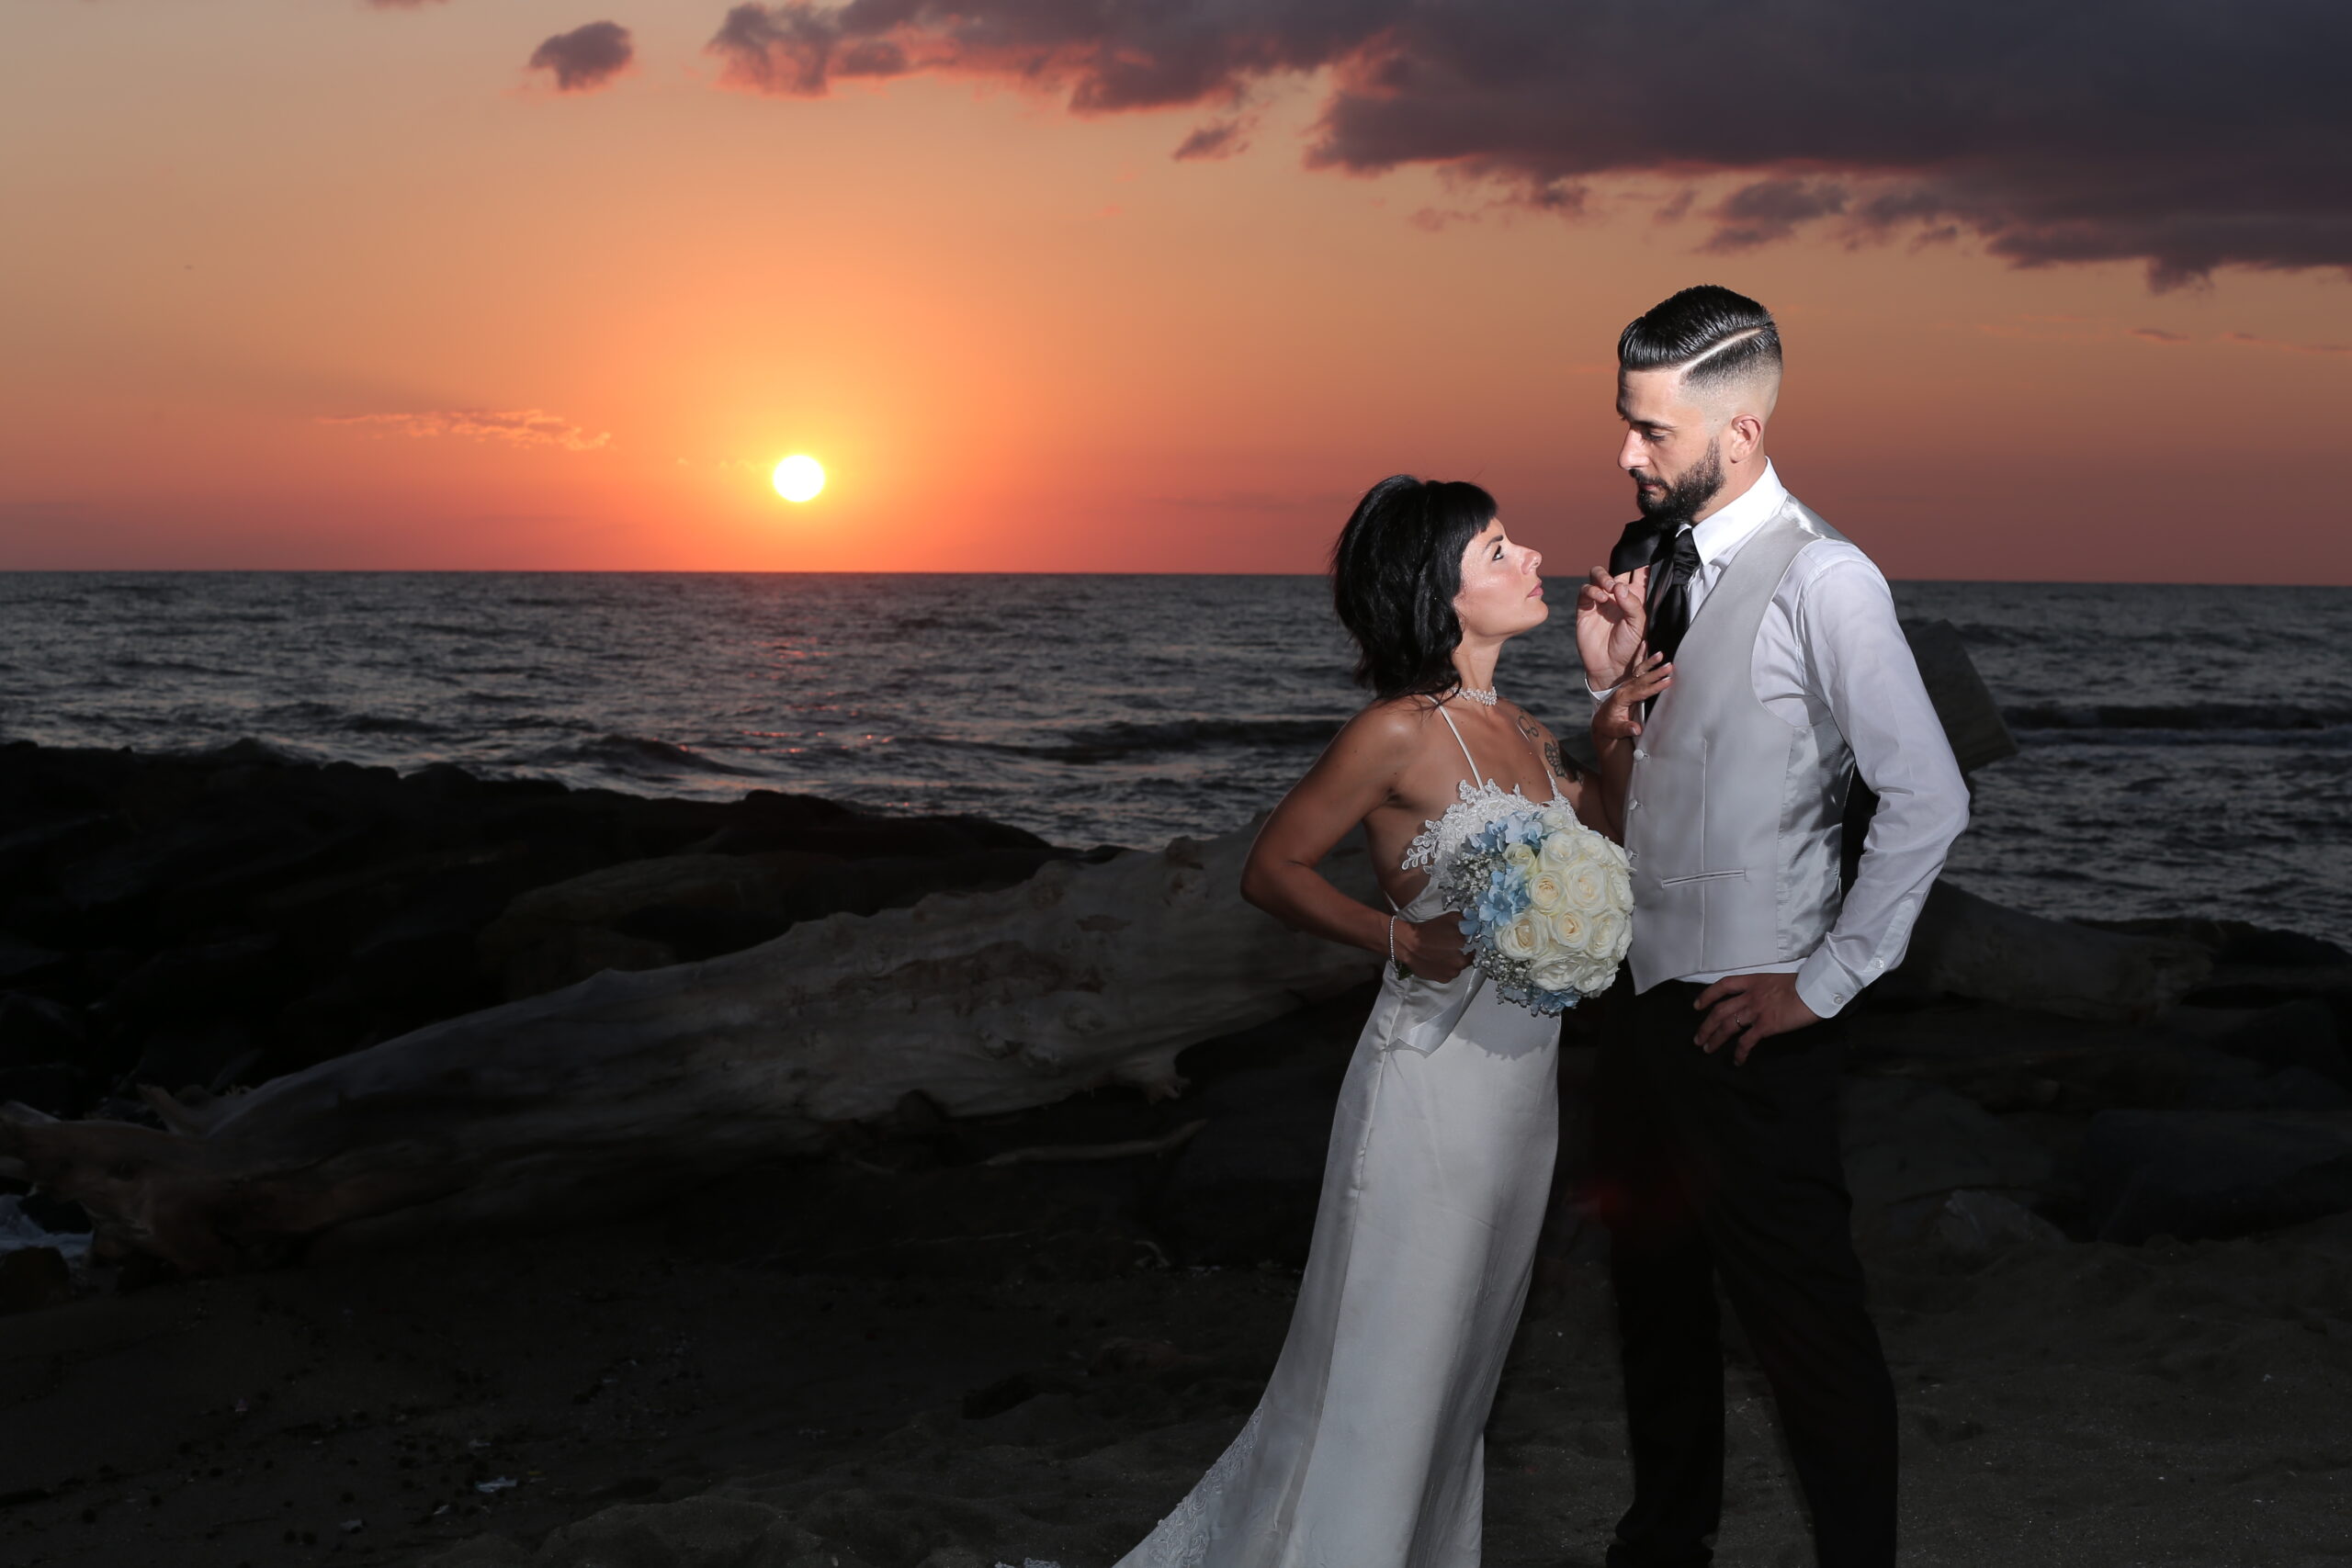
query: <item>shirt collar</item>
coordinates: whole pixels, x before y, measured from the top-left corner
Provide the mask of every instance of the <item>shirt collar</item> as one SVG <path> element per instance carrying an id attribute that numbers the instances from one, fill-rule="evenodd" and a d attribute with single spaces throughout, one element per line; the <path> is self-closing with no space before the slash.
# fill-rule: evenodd
<path id="1" fill-rule="evenodd" d="M 1735 554 L 1739 547 L 1780 509 L 1789 496 L 1769 458 L 1765 471 L 1744 494 L 1692 527 L 1692 537 L 1702 565 L 1711 567 Z"/>

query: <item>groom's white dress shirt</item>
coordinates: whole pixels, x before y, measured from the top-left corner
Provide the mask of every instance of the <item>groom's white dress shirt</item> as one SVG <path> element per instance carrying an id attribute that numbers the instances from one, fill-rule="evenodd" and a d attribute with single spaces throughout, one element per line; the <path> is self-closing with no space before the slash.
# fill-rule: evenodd
<path id="1" fill-rule="evenodd" d="M 1821 1018 L 1832 1017 L 1902 957 L 1920 908 L 1968 815 L 1968 794 L 1899 626 L 1890 587 L 1863 551 L 1844 540 L 1818 539 L 1801 549 L 1778 586 L 1758 631 L 1751 668 L 1755 694 L 1766 709 L 1800 729 L 1831 716 L 1851 749 L 1859 775 L 1879 796 L 1857 875 L 1828 937 L 1803 961 L 1677 977 L 1705 985 L 1732 973 L 1794 972 L 1798 996 Z M 1690 529 L 1701 561 L 1690 588 L 1693 617 L 1748 538 L 1782 506 L 1788 495 L 1770 462 L 1750 490 Z"/>

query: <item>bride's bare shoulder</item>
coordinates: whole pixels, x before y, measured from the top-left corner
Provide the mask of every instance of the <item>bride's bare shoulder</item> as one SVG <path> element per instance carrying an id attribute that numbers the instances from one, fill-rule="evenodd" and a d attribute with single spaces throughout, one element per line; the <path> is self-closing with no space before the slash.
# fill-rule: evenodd
<path id="1" fill-rule="evenodd" d="M 1375 701 L 1361 710 L 1344 725 L 1325 752 L 1321 769 L 1338 768 L 1349 773 L 1366 773 L 1392 777 L 1407 769 L 1426 747 L 1425 730 L 1431 709 L 1426 698 L 1409 696 Z"/>
<path id="2" fill-rule="evenodd" d="M 1378 700 L 1359 710 L 1342 729 L 1341 737 L 1362 746 L 1408 752 L 1420 744 L 1434 707 L 1426 697 L 1414 695 Z"/>

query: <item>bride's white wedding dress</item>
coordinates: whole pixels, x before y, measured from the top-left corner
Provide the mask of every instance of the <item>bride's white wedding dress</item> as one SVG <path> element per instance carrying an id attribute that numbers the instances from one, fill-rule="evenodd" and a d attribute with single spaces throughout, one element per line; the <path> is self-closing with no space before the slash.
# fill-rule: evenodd
<path id="1" fill-rule="evenodd" d="M 1531 1277 L 1558 1139 L 1555 1065 L 1559 1021 L 1500 1000 L 1475 968 L 1444 984 L 1397 976 L 1390 965 L 1340 1090 L 1308 1261 L 1285 1344 L 1261 1403 L 1227 1452 L 1119 1568 L 1476 1568 L 1481 1558 L 1484 1428 Z M 1456 728 L 1476 784 L 1415 842 L 1408 868 L 1442 856 L 1508 804 L 1524 810 L 1531 803 L 1483 778 Z M 1442 912 L 1435 892 L 1427 887 L 1401 913 L 1420 921 Z"/>

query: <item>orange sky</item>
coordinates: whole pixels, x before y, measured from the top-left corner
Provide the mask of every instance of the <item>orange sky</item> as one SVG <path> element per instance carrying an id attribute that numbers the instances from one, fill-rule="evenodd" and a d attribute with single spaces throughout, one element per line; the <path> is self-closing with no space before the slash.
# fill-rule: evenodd
<path id="1" fill-rule="evenodd" d="M 1301 152 L 1323 85 L 1296 77 L 1270 93 L 1246 153 L 1216 162 L 1170 156 L 1201 116 L 1173 109 L 1074 118 L 1056 97 L 921 75 L 795 100 L 725 89 L 705 48 L 722 7 L 666 5 L 632 18 L 637 63 L 599 92 L 561 94 L 523 65 L 538 41 L 593 15 L 528 0 L 373 7 L 320 0 L 93 0 L 17 9 L 0 88 L 0 568 L 333 568 L 1313 571 L 1355 493 L 1387 471 L 1477 479 L 1559 569 L 1600 556 L 1631 509 L 1614 456 L 1611 346 L 1624 321 L 1680 285 L 1717 280 L 1761 298 L 1781 319 L 1790 374 L 1773 444 L 1784 479 L 1900 577 L 2352 581 L 2342 460 L 2352 382 L 2351 292 L 2341 272 L 2219 271 L 2210 285 L 2152 294 L 2137 262 L 2014 269 L 1975 247 L 1800 237 L 1726 257 L 1700 254 L 1704 224 L 1657 219 L 1683 180 L 1615 175 L 1575 220 L 1498 205 L 1490 190 L 1412 168 L 1368 177 L 1306 168 Z M 777 499 L 766 470 L 793 450 L 824 461 L 831 486 L 805 508 Z M 520 410 L 545 416 L 528 441 L 467 432 Z"/>

